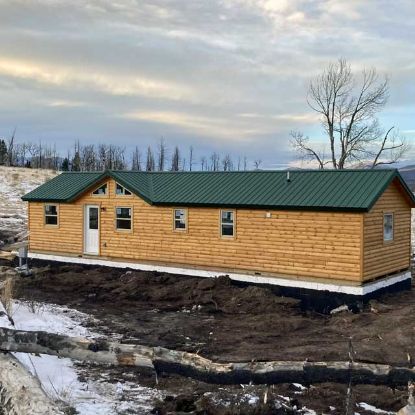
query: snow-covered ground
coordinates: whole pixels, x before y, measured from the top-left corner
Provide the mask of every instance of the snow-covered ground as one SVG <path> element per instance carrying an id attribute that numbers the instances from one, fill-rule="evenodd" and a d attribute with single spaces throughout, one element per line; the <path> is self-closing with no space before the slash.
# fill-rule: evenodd
<path id="1" fill-rule="evenodd" d="M 38 377 L 44 389 L 52 398 L 63 401 L 76 409 L 80 415 L 107 415 L 146 414 L 151 410 L 154 399 L 161 397 L 161 391 L 141 386 L 134 382 L 128 381 L 114 383 L 108 382 L 109 374 L 109 369 L 103 365 L 101 375 L 102 381 L 93 381 L 87 378 L 82 370 L 78 368 L 70 359 L 53 356 L 43 355 L 36 356 L 23 353 L 15 353 L 15 355 L 31 373 Z M 12 316 L 16 329 L 27 330 L 38 330 L 61 334 L 91 338 L 100 337 L 97 333 L 91 332 L 82 325 L 91 317 L 80 312 L 56 305 L 28 302 L 14 301 L 12 308 Z"/>
<path id="2" fill-rule="evenodd" d="M 361 402 L 357 404 L 358 407 L 365 410 L 369 412 L 373 412 L 375 414 L 392 415 L 396 414 L 394 412 L 386 411 L 380 409 L 366 403 L 362 402 Z"/>
<path id="3" fill-rule="evenodd" d="M 12 232 L 15 235 L 25 230 L 27 219 L 27 210 L 26 203 L 21 200 L 22 196 L 56 175 L 57 173 L 51 170 L 37 169 L 31 169 L 0 166 L 0 238 L 3 234 L 8 235 Z"/>

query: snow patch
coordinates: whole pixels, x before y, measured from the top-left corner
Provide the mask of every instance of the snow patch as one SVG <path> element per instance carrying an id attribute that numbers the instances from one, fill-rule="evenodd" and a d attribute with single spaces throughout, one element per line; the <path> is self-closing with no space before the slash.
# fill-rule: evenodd
<path id="1" fill-rule="evenodd" d="M 30 372 L 38 377 L 44 390 L 54 399 L 62 400 L 77 410 L 80 415 L 112 415 L 130 413 L 147 413 L 152 409 L 154 398 L 161 398 L 162 394 L 157 390 L 141 386 L 134 382 L 129 381 L 114 383 L 108 382 L 109 374 L 109 368 L 103 366 L 100 380 L 87 380 L 84 372 L 77 368 L 75 363 L 69 359 L 46 355 L 37 356 L 24 353 L 13 353 Z M 96 338 L 101 336 L 89 330 L 81 325 L 91 318 L 86 314 L 57 305 L 32 302 L 13 301 L 12 316 L 14 320 L 16 329 L 31 331 L 47 331 L 52 333 L 91 338 Z"/>
<path id="2" fill-rule="evenodd" d="M 396 413 L 394 412 L 386 411 L 375 407 L 375 406 L 362 402 L 361 402 L 357 404 L 357 406 L 369 412 L 372 412 L 377 414 L 392 415 Z"/>
<path id="3" fill-rule="evenodd" d="M 9 236 L 18 234 L 26 230 L 27 218 L 27 204 L 21 200 L 21 197 L 53 177 L 58 173 L 51 170 L 10 167 L 0 166 L 0 237 L 3 235 Z"/>

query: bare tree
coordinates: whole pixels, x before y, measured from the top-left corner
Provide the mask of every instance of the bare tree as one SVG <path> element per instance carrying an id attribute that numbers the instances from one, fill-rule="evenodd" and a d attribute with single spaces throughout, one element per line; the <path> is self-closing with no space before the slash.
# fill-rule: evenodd
<path id="1" fill-rule="evenodd" d="M 14 145 L 15 151 L 14 149 L 13 165 L 19 166 L 23 166 L 26 164 L 27 144 L 25 143 L 17 143 Z M 6 155 L 7 153 L 7 146 L 6 148 Z M 0 164 L 2 164 L 1 162 L 0 160 Z"/>
<path id="2" fill-rule="evenodd" d="M 81 169 L 85 171 L 92 171 L 96 170 L 96 155 L 94 145 L 86 145 L 81 147 Z"/>
<path id="3" fill-rule="evenodd" d="M 176 146 L 174 150 L 172 158 L 171 171 L 179 171 L 180 167 L 180 155 L 179 148 Z"/>
<path id="4" fill-rule="evenodd" d="M 214 152 L 213 152 L 210 157 L 211 163 L 210 170 L 214 171 L 218 171 L 220 166 L 220 156 L 218 153 Z"/>
<path id="5" fill-rule="evenodd" d="M 291 134 L 291 143 L 295 150 L 297 150 L 300 154 L 302 159 L 308 160 L 312 160 L 317 161 L 319 169 L 323 169 L 325 165 L 331 162 L 325 159 L 324 150 L 314 149 L 312 147 L 312 143 L 310 143 L 310 137 L 306 136 L 301 132 L 297 131 L 291 131 L 290 136 Z"/>
<path id="6" fill-rule="evenodd" d="M 7 150 L 8 158 L 8 166 L 12 166 L 13 165 L 14 153 L 14 144 L 15 138 L 16 128 L 15 128 L 9 140 L 8 141 L 8 152 Z"/>
<path id="7" fill-rule="evenodd" d="M 222 161 L 223 171 L 229 171 L 233 170 L 233 162 L 231 158 L 230 154 L 226 154 L 223 159 Z"/>
<path id="8" fill-rule="evenodd" d="M 380 125 L 376 117 L 387 102 L 389 94 L 388 79 L 380 79 L 375 69 L 363 70 L 360 78 L 355 76 L 346 60 L 341 59 L 337 62 L 330 64 L 322 73 L 310 83 L 307 101 L 309 105 L 320 117 L 324 132 L 328 139 L 328 154 L 326 160 L 324 152 L 314 145 L 308 137 L 297 131 L 291 132 L 291 143 L 303 159 L 317 161 L 319 167 L 323 168 L 327 165 L 335 169 L 342 169 L 353 163 L 365 165 L 369 164 L 372 168 L 382 164 L 392 164 L 397 162 L 409 148 L 408 144 L 405 139 L 395 134 L 391 134 L 391 129 L 385 131 Z"/>
<path id="9" fill-rule="evenodd" d="M 246 156 L 244 156 L 243 163 L 243 170 L 245 171 L 247 170 L 248 160 Z"/>
<path id="10" fill-rule="evenodd" d="M 165 167 L 166 151 L 166 147 L 165 142 L 163 138 L 161 138 L 158 147 L 158 171 L 164 171 Z"/>
<path id="11" fill-rule="evenodd" d="M 260 165 L 262 164 L 262 160 L 260 159 L 256 159 L 258 160 L 254 160 L 254 167 L 256 170 L 260 169 Z"/>
<path id="12" fill-rule="evenodd" d="M 142 170 L 141 163 L 141 153 L 137 146 L 136 145 L 134 152 L 133 151 L 132 164 L 132 170 L 135 171 L 140 171 Z"/>
<path id="13" fill-rule="evenodd" d="M 38 162 L 38 155 L 39 147 L 37 144 L 30 142 L 27 145 L 27 150 L 29 154 L 30 161 L 30 165 L 33 167 L 39 167 Z"/>
<path id="14" fill-rule="evenodd" d="M 190 146 L 189 151 L 189 171 L 192 171 L 193 167 L 193 153 L 194 151 L 193 146 Z"/>
<path id="15" fill-rule="evenodd" d="M 200 160 L 201 166 L 201 171 L 203 171 L 207 169 L 207 158 L 204 156 L 202 156 Z"/>
<path id="16" fill-rule="evenodd" d="M 146 167 L 146 171 L 154 171 L 155 169 L 155 162 L 152 150 L 150 146 L 149 145 L 147 150 Z"/>
<path id="17" fill-rule="evenodd" d="M 98 145 L 97 164 L 97 170 L 102 171 L 106 169 L 107 167 L 107 146 L 104 144 L 100 144 Z"/>

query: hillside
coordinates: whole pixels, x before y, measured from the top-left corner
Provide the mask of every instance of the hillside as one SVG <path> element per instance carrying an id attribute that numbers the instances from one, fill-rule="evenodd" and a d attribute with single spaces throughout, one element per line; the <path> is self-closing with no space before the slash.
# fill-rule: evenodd
<path id="1" fill-rule="evenodd" d="M 56 172 L 51 170 L 33 169 L 0 166 L 0 247 L 7 238 L 15 237 L 24 232 L 27 220 L 27 205 L 20 199 L 24 194 L 32 190 L 57 174 Z"/>
<path id="2" fill-rule="evenodd" d="M 400 173 L 412 191 L 414 191 L 415 189 L 415 166 L 407 166 L 400 169 Z"/>

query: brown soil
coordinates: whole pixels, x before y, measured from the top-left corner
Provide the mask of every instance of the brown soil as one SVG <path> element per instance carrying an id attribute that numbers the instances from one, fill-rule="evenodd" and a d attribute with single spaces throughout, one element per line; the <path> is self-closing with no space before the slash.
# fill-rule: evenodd
<path id="1" fill-rule="evenodd" d="M 252 286 L 240 287 L 233 284 L 229 278 L 205 279 L 148 272 L 128 271 L 103 267 L 38 263 L 33 277 L 18 280 L 17 288 L 19 298 L 51 302 L 65 305 L 93 315 L 100 321 L 96 329 L 108 333 L 119 333 L 125 341 L 197 352 L 216 361 L 281 360 L 348 360 L 348 338 L 352 337 L 357 359 L 403 366 L 411 364 L 415 354 L 415 290 L 381 296 L 379 300 L 370 302 L 360 313 L 343 312 L 331 316 L 301 311 L 298 300 L 277 296 L 266 288 Z M 304 392 L 290 391 L 290 385 L 277 385 L 278 394 L 295 397 L 300 408 L 303 404 L 318 411 L 327 411 L 330 405 L 338 409 L 326 413 L 342 413 L 341 407 L 344 403 L 346 386 L 331 384 L 311 387 Z M 405 404 L 405 391 L 394 391 L 388 387 L 356 386 L 357 402 L 363 401 L 386 410 L 397 410 Z M 196 394 L 193 401 L 199 401 L 205 392 L 218 388 L 193 381 L 189 393 Z M 183 394 L 184 380 L 170 375 L 163 380 L 171 389 L 179 385 Z M 173 402 L 166 402 L 169 409 Z M 364 414 L 365 410 L 359 409 L 359 413 Z"/>

